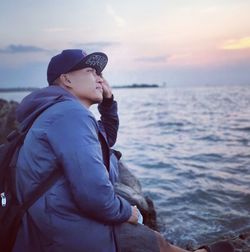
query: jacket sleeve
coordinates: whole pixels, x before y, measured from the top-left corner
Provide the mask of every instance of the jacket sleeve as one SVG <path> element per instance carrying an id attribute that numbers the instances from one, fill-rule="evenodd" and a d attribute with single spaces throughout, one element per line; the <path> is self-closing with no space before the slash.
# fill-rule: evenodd
<path id="1" fill-rule="evenodd" d="M 101 121 L 100 121 L 105 130 L 106 136 L 107 134 L 107 139 L 110 147 L 112 147 L 115 143 L 116 142 L 119 125 L 119 119 L 117 111 L 117 102 L 113 100 L 115 99 L 114 98 L 112 94 L 112 98 L 104 98 L 104 100 L 98 105 L 98 109 L 101 115 Z"/>
<path id="2" fill-rule="evenodd" d="M 121 223 L 127 221 L 131 215 L 131 206 L 126 200 L 116 195 L 112 184 L 109 179 L 107 170 L 103 163 L 101 148 L 97 135 L 97 125 L 95 119 L 87 112 L 80 108 L 68 110 L 63 115 L 51 124 L 47 132 L 47 138 L 61 166 L 63 167 L 65 176 L 69 183 L 74 200 L 83 213 L 90 217 L 106 223 Z"/>

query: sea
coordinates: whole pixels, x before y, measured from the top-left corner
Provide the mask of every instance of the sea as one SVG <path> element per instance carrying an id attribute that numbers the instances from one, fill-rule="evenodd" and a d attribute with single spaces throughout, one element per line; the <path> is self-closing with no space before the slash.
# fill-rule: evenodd
<path id="1" fill-rule="evenodd" d="M 177 86 L 161 88 L 135 88 L 113 89 L 114 96 L 118 103 L 118 108 L 120 119 L 120 125 L 118 139 L 114 148 L 122 152 L 122 159 L 132 172 L 141 182 L 144 193 L 152 198 L 156 209 L 160 231 L 166 239 L 177 245 L 184 247 L 188 244 L 194 246 L 216 240 L 222 237 L 233 237 L 250 230 L 250 85 L 238 85 L 212 86 Z M 2 99 L 20 101 L 29 92 L 18 92 L 16 93 L 0 93 Z M 92 111 L 98 119 L 99 116 L 95 106 Z"/>

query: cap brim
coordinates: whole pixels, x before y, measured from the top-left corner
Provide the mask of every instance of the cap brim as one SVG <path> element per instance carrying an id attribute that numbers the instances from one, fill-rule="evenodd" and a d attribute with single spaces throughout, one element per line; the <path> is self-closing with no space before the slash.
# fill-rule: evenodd
<path id="1" fill-rule="evenodd" d="M 88 67 L 94 68 L 96 70 L 97 74 L 100 74 L 106 66 L 108 61 L 108 59 L 107 55 L 101 52 L 94 52 L 96 53 L 92 53 L 83 58 L 82 60 L 71 69 L 70 70 L 70 71 L 74 71 L 82 69 Z"/>

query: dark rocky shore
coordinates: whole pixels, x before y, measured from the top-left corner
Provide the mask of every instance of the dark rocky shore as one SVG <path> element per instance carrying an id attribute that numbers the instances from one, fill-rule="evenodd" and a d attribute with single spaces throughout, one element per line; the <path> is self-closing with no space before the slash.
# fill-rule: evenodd
<path id="1" fill-rule="evenodd" d="M 0 99 L 0 143 L 2 143 L 6 141 L 6 138 L 9 133 L 17 127 L 17 123 L 15 119 L 15 113 L 18 103 L 13 101 L 8 102 L 2 99 Z"/>
<path id="2" fill-rule="evenodd" d="M 144 195 L 140 184 L 137 178 L 132 174 L 127 166 L 121 161 L 119 166 L 121 177 L 119 183 L 115 187 L 117 193 L 121 195 L 125 198 L 129 200 L 131 204 L 138 206 L 143 215 L 144 219 L 144 224 L 153 229 L 157 231 L 156 213 L 153 202 L 150 198 Z M 13 101 L 8 102 L 0 98 L 0 143 L 3 143 L 7 141 L 6 138 L 8 134 L 18 126 L 18 124 L 15 119 L 15 113 L 18 103 Z M 234 246 L 236 252 L 250 252 L 250 230 L 249 232 L 241 233 L 234 237 L 218 237 L 218 240 L 229 240 Z M 188 243 L 185 249 L 194 250 Z M 216 242 L 214 241 L 208 241 L 209 243 Z"/>

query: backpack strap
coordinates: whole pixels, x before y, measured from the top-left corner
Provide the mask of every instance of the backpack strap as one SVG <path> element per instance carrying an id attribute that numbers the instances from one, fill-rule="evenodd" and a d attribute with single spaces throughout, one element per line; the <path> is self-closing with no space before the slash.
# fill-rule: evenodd
<path id="1" fill-rule="evenodd" d="M 45 193 L 59 178 L 61 175 L 62 177 L 62 172 L 59 168 L 57 169 L 56 169 L 51 173 L 49 177 L 42 181 L 42 183 L 33 191 L 31 193 L 28 197 L 24 202 L 21 207 L 21 213 L 19 213 L 23 216 L 26 211 Z"/>

